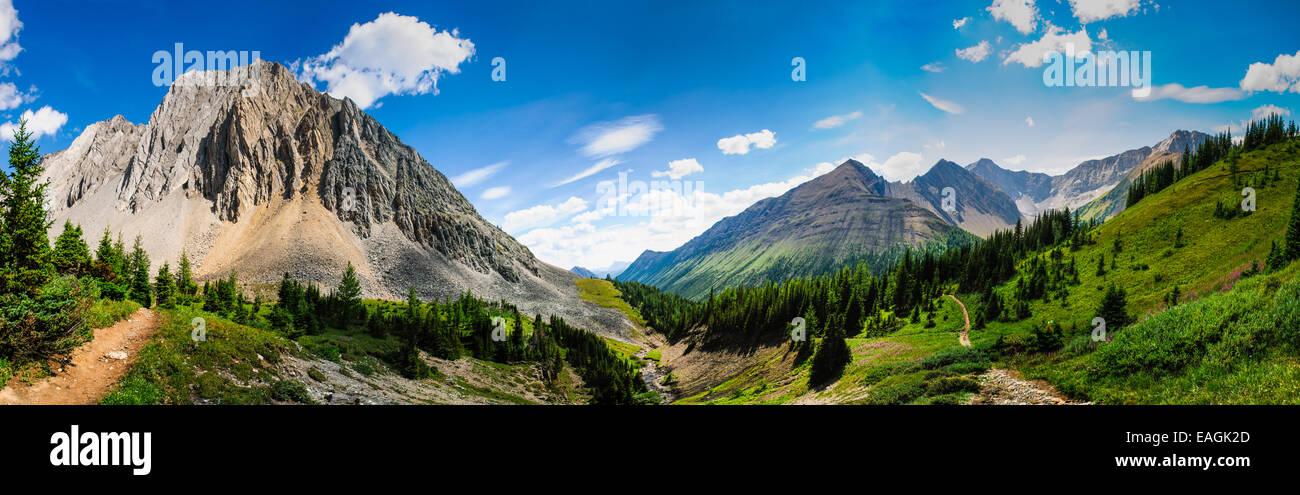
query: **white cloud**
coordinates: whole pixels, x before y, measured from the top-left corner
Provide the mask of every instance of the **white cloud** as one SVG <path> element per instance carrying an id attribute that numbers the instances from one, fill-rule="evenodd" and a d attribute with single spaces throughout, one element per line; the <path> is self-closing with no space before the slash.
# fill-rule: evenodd
<path id="1" fill-rule="evenodd" d="M 623 162 L 613 158 L 607 158 L 600 161 L 588 168 L 564 180 L 553 185 L 555 187 L 571 183 L 585 178 Z"/>
<path id="2" fill-rule="evenodd" d="M 835 115 L 822 119 L 814 123 L 813 127 L 817 129 L 829 129 L 841 126 L 847 122 L 862 117 L 863 113 L 859 110 L 847 114 Z"/>
<path id="3" fill-rule="evenodd" d="M 506 214 L 502 228 L 508 232 L 515 232 L 528 228 L 552 223 L 562 217 L 575 214 L 586 210 L 588 204 L 585 200 L 575 197 L 571 197 L 564 202 L 556 205 L 544 204 Z"/>
<path id="4" fill-rule="evenodd" d="M 1003 65 L 1007 65 L 1013 62 L 1019 63 L 1028 68 L 1036 68 L 1042 66 L 1044 54 L 1055 51 L 1064 53 L 1068 55 L 1072 52 L 1077 56 L 1092 52 L 1092 41 L 1085 28 L 1075 33 L 1064 32 L 1061 28 L 1048 24 L 1044 34 L 1039 40 L 1018 45 L 1016 49 L 1004 59 Z"/>
<path id="5" fill-rule="evenodd" d="M 17 40 L 17 35 L 24 25 L 18 18 L 18 11 L 14 8 L 12 0 L 0 0 L 0 64 L 12 61 L 22 50 Z M 7 65 L 5 71 L 7 72 Z"/>
<path id="6" fill-rule="evenodd" d="M 1113 17 L 1123 17 L 1135 12 L 1140 6 L 1140 0 L 1069 0 L 1075 16 L 1081 24 L 1085 24 L 1107 19 Z"/>
<path id="7" fill-rule="evenodd" d="M 1285 116 L 1291 115 L 1291 110 L 1270 104 L 1266 104 L 1252 110 L 1252 120 L 1260 120 L 1276 114 L 1276 115 Z"/>
<path id="8" fill-rule="evenodd" d="M 928 72 L 937 73 L 943 72 L 946 68 L 942 63 L 938 62 L 933 62 L 921 66 L 921 69 Z"/>
<path id="9" fill-rule="evenodd" d="M 1028 127 L 1033 127 L 1036 125 L 1034 120 L 1030 117 L 1026 117 L 1025 121 Z"/>
<path id="10" fill-rule="evenodd" d="M 703 167 L 698 162 L 695 158 L 687 158 L 669 162 L 669 169 L 666 171 L 656 171 L 652 172 L 652 176 L 657 178 L 667 176 L 674 180 L 679 179 L 690 174 L 703 171 Z"/>
<path id="11" fill-rule="evenodd" d="M 325 83 L 327 93 L 338 98 L 350 98 L 361 108 L 370 108 L 378 99 L 391 94 L 404 95 L 437 93 L 437 82 L 443 73 L 458 74 L 461 65 L 475 54 L 474 44 L 468 39 L 459 37 L 458 31 L 440 31 L 415 17 L 388 12 L 365 24 L 353 24 L 342 42 L 325 54 L 293 62 L 292 67 L 302 81 L 315 85 L 317 81 Z"/>
<path id="12" fill-rule="evenodd" d="M 866 164 L 884 178 L 891 181 L 900 181 L 909 180 L 919 175 L 924 171 L 922 163 L 923 158 L 920 153 L 908 152 L 901 152 L 895 154 L 887 159 L 883 164 Z"/>
<path id="13" fill-rule="evenodd" d="M 994 19 L 1007 21 L 1015 27 L 1021 34 L 1029 34 L 1035 30 L 1038 13 L 1034 5 L 1034 0 L 994 0 L 992 4 L 985 9 L 990 12 Z"/>
<path id="14" fill-rule="evenodd" d="M 1300 93 L 1300 50 L 1294 55 L 1280 54 L 1272 64 L 1261 62 L 1252 63 L 1248 68 L 1246 75 L 1239 83 L 1242 90 L 1249 91 L 1272 91 L 1282 93 L 1288 91 Z"/>
<path id="15" fill-rule="evenodd" d="M 0 110 L 7 110 L 15 108 L 25 103 L 29 103 L 35 100 L 35 94 L 36 88 L 33 86 L 29 91 L 25 93 L 17 88 L 16 85 L 10 82 L 0 83 Z"/>
<path id="16" fill-rule="evenodd" d="M 53 135 L 69 120 L 67 115 L 54 109 L 47 105 L 42 107 L 35 112 L 29 109 L 23 112 L 20 120 L 27 120 L 26 128 L 33 140 L 37 139 L 43 136 Z M 12 141 L 19 124 L 11 121 L 0 125 L 0 141 L 7 142 Z"/>
<path id="17" fill-rule="evenodd" d="M 747 154 L 752 146 L 759 149 L 767 149 L 772 147 L 776 142 L 775 134 L 766 128 L 761 131 L 724 138 L 720 139 L 717 143 L 717 147 L 725 154 Z"/>
<path id="18" fill-rule="evenodd" d="M 970 21 L 971 17 L 965 17 L 953 20 L 953 29 L 959 29 L 965 25 L 966 23 Z"/>
<path id="19" fill-rule="evenodd" d="M 926 101 L 936 108 L 950 114 L 962 114 L 966 110 L 962 106 L 954 102 L 945 100 L 930 96 L 924 93 L 919 93 Z"/>
<path id="20" fill-rule="evenodd" d="M 956 50 L 956 55 L 960 58 L 975 63 L 977 63 L 987 58 L 991 50 L 991 44 L 987 41 L 982 41 L 978 44 L 967 48 Z"/>
<path id="21" fill-rule="evenodd" d="M 1022 154 L 1019 154 L 1012 157 L 1004 158 L 1001 161 L 1006 164 L 1013 165 L 1019 165 L 1026 161 L 1026 156 Z"/>
<path id="22" fill-rule="evenodd" d="M 491 177 L 509 164 L 509 161 L 503 161 L 479 168 L 468 171 L 451 178 L 451 180 L 456 187 L 461 188 L 470 187 L 478 184 Z"/>
<path id="23" fill-rule="evenodd" d="M 1212 88 L 1204 85 L 1189 88 L 1176 83 L 1171 83 L 1153 87 L 1150 95 L 1143 97 L 1133 96 L 1136 101 L 1154 101 L 1164 99 L 1172 99 L 1187 103 L 1217 103 L 1225 101 L 1234 101 L 1243 99 L 1248 95 L 1237 88 Z"/>
<path id="24" fill-rule="evenodd" d="M 509 195 L 511 191 L 511 187 L 507 186 L 500 186 L 498 187 L 493 187 L 486 190 L 481 195 L 482 199 L 489 200 L 495 200 Z"/>
<path id="25" fill-rule="evenodd" d="M 569 142 L 581 145 L 580 151 L 585 155 L 592 158 L 605 157 L 633 150 L 651 141 L 656 133 L 663 129 L 657 115 L 649 114 L 645 115 L 631 116 L 615 121 L 595 123 L 581 129 Z"/>

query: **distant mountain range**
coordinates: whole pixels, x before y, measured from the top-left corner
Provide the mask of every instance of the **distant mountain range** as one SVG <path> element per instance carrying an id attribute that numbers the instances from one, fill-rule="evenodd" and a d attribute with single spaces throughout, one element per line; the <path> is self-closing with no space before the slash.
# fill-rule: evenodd
<path id="1" fill-rule="evenodd" d="M 1126 151 L 1109 157 L 1085 161 L 1062 175 L 1054 176 L 1036 172 L 1006 170 L 986 157 L 968 165 L 966 169 L 996 185 L 1012 199 L 1023 216 L 1029 219 L 1043 211 L 1068 207 L 1074 210 L 1082 209 L 1081 218 L 1107 218 L 1123 210 L 1128 184 L 1142 172 L 1167 159 L 1178 159 L 1185 147 L 1193 150 L 1210 136 L 1201 132 L 1179 130 L 1155 145 Z"/>
<path id="2" fill-rule="evenodd" d="M 646 283 L 690 297 L 704 297 L 713 289 L 819 274 L 862 261 L 877 260 L 882 267 L 904 247 L 928 246 L 941 247 L 972 241 L 974 237 L 933 212 L 942 209 L 926 200 L 939 196 L 932 183 L 924 179 L 904 184 L 887 182 L 858 161 L 848 160 L 831 172 L 800 185 L 778 197 L 761 200 L 739 214 L 725 218 L 679 248 L 669 252 L 645 251 L 618 279 Z M 965 178 L 952 184 L 965 192 L 989 187 L 995 195 L 1002 195 L 995 187 L 955 166 L 942 166 L 933 179 L 948 173 Z M 969 203 L 946 218 L 959 219 L 989 218 L 988 213 L 975 209 L 983 203 Z"/>
<path id="3" fill-rule="evenodd" d="M 602 269 L 588 269 L 577 265 L 569 270 L 575 273 L 586 278 L 605 278 L 606 276 L 617 277 L 632 263 L 629 262 L 616 262 Z"/>

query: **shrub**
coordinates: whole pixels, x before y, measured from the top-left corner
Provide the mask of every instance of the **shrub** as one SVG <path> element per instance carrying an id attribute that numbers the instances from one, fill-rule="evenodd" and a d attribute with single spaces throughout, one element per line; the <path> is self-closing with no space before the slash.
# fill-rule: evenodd
<path id="1" fill-rule="evenodd" d="M 97 295 L 94 286 L 82 283 L 73 277 L 61 277 L 52 280 L 38 290 L 33 298 L 21 293 L 7 295 L 0 299 L 0 355 L 18 362 L 26 362 L 55 357 L 64 354 L 74 348 L 87 336 L 88 330 L 85 325 L 87 313 Z"/>
<path id="2" fill-rule="evenodd" d="M 954 363 L 985 362 L 989 360 L 988 356 L 982 351 L 977 349 L 964 347 L 956 350 L 929 355 L 921 361 L 920 366 L 922 369 L 931 370 L 937 369 Z"/>
<path id="3" fill-rule="evenodd" d="M 926 381 L 925 388 L 926 395 L 932 396 L 936 396 L 967 392 L 974 393 L 980 391 L 980 384 L 976 381 L 972 379 L 963 377 L 946 377 L 931 381 Z"/>
<path id="4" fill-rule="evenodd" d="M 925 391 L 920 385 L 914 384 L 900 384 L 873 389 L 863 403 L 869 405 L 887 405 L 906 404 L 923 396 Z"/>
<path id="5" fill-rule="evenodd" d="M 281 380 L 276 382 L 271 388 L 271 397 L 276 400 L 286 402 L 294 402 L 306 404 L 310 404 L 314 402 L 308 393 L 305 386 L 298 382 L 290 380 Z"/>

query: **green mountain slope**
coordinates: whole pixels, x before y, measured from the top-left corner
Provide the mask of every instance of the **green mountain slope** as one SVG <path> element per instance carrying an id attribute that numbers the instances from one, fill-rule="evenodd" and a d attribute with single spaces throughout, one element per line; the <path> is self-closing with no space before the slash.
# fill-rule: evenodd
<path id="1" fill-rule="evenodd" d="M 1032 377 L 1046 378 L 1070 395 L 1103 403 L 1289 403 L 1299 401 L 1294 340 L 1296 295 L 1295 267 L 1266 275 L 1254 275 L 1253 263 L 1263 263 L 1270 252 L 1270 241 L 1281 242 L 1293 210 L 1300 170 L 1300 140 L 1294 140 L 1241 155 L 1238 185 L 1234 185 L 1225 162 L 1217 163 L 1130 207 L 1093 231 L 1095 243 L 1062 254 L 1079 262 L 1079 285 L 1066 286 L 1067 297 L 1052 296 L 1028 303 L 1032 316 L 1019 322 L 995 321 L 971 336 L 977 345 L 1000 351 L 1005 362 L 1020 368 Z M 1103 294 L 1112 285 L 1127 291 L 1128 313 L 1139 322 L 1123 330 L 1109 329 L 1110 342 L 1094 343 L 1090 336 Z M 1216 203 L 1238 209 L 1244 185 L 1256 189 L 1257 211 L 1227 219 L 1216 216 Z M 999 294 L 1013 301 L 1018 283 L 1028 280 L 1023 273 L 1000 288 Z M 1057 325 L 1064 345 L 1059 350 L 1039 342 Z M 1167 298 L 1177 288 L 1178 304 L 1171 310 Z M 1047 264 L 1050 251 L 1037 254 L 1039 261 Z M 1097 265 L 1104 258 L 1104 273 L 1098 274 Z"/>
<path id="2" fill-rule="evenodd" d="M 619 280 L 643 282 L 692 298 L 703 298 L 712 290 L 821 274 L 865 260 L 875 269 L 893 264 L 907 247 L 941 248 L 973 241 L 975 237 L 944 221 L 928 210 L 907 199 L 885 196 L 888 183 L 860 163 L 850 160 L 833 171 L 798 187 L 779 197 L 762 200 L 738 215 L 721 220 L 708 230 L 676 250 L 666 253 L 646 252 L 619 276 Z"/>

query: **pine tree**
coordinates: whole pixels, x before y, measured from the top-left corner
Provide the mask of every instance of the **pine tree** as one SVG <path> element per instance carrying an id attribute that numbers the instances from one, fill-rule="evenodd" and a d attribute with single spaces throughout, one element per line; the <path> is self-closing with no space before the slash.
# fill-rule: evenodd
<path id="1" fill-rule="evenodd" d="M 340 312 L 341 324 L 344 326 L 349 325 L 361 304 L 360 297 L 361 290 L 359 281 L 356 277 L 355 267 L 349 261 L 338 286 L 334 294 L 338 299 L 340 306 Z"/>
<path id="2" fill-rule="evenodd" d="M 176 301 L 176 286 L 168 264 L 164 263 L 159 269 L 155 278 L 154 289 L 158 306 L 165 308 L 174 308 Z"/>
<path id="3" fill-rule="evenodd" d="M 1285 261 L 1291 261 L 1300 258 L 1300 182 L 1298 182 L 1296 195 L 1293 204 L 1291 216 L 1289 221 L 1285 239 L 1285 244 L 1283 249 Z"/>
<path id="4" fill-rule="evenodd" d="M 851 352 L 839 328 L 828 328 L 826 336 L 818 347 L 811 366 L 810 383 L 816 386 L 827 384 L 839 377 L 845 367 L 852 359 Z"/>
<path id="5" fill-rule="evenodd" d="M 44 169 L 39 149 L 26 129 L 26 121 L 21 119 L 9 148 L 9 162 L 12 174 L 0 176 L 3 180 L 0 191 L 4 196 L 0 231 L 4 232 L 4 237 L 0 242 L 0 274 L 4 279 L 0 291 L 4 293 L 16 292 L 33 293 L 47 282 L 54 270 L 50 262 L 51 252 L 47 233 L 49 226 L 44 208 L 45 194 L 48 183 L 37 182 Z"/>
<path id="6" fill-rule="evenodd" d="M 1131 319 L 1127 311 L 1127 301 L 1125 291 L 1112 284 L 1103 297 L 1097 311 L 1098 315 L 1105 320 L 1107 330 L 1118 330 L 1126 326 L 1131 323 Z"/>
<path id="7" fill-rule="evenodd" d="M 175 283 L 178 295 L 183 296 L 187 301 L 197 294 L 198 287 L 193 277 L 191 263 L 188 257 L 187 252 L 183 251 L 180 259 Z"/>
<path id="8" fill-rule="evenodd" d="M 52 262 L 58 273 L 76 276 L 84 274 L 89 271 L 91 261 L 88 246 L 83 237 L 81 226 L 75 226 L 69 221 L 65 221 L 63 231 L 56 240 L 52 256 Z"/>
<path id="9" fill-rule="evenodd" d="M 147 252 L 143 249 L 141 237 L 137 235 L 130 258 L 131 286 L 131 299 L 146 307 L 152 307 L 150 276 L 149 278 L 150 261 Z"/>

